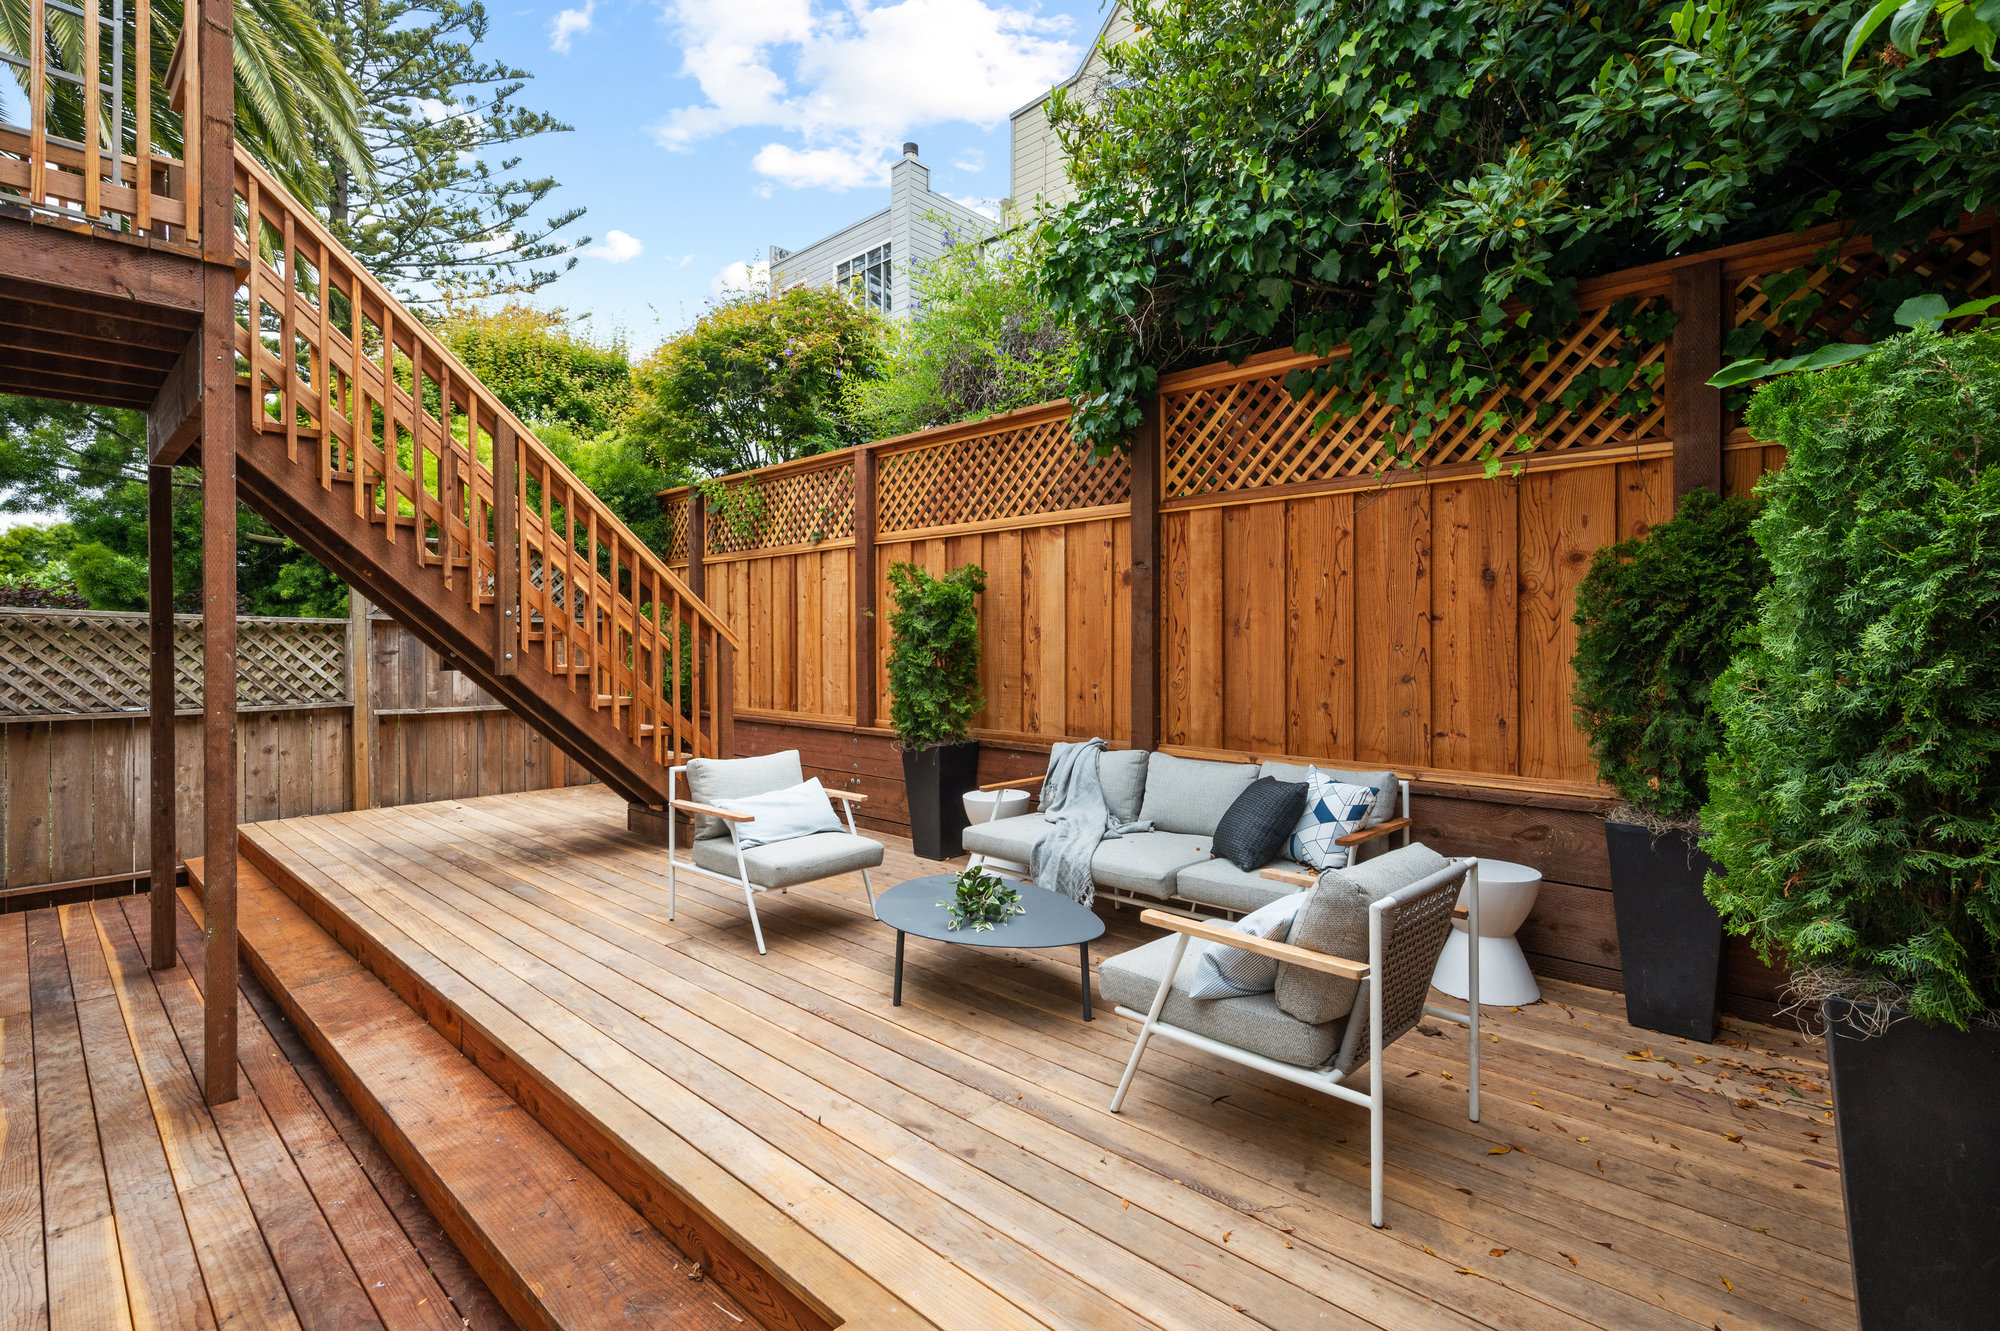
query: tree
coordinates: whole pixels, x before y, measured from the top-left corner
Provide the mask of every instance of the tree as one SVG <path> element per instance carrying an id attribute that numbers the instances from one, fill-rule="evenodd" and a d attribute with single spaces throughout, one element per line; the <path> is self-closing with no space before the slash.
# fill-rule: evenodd
<path id="1" fill-rule="evenodd" d="M 542 311 L 514 301 L 492 310 L 453 300 L 436 328 L 451 350 L 523 421 L 533 425 L 560 422 L 582 436 L 604 431 L 623 420 L 635 394 L 628 349 L 620 336 L 599 342 L 561 309 Z"/>
<path id="2" fill-rule="evenodd" d="M 685 467 L 710 476 L 751 469 L 854 444 L 866 436 L 844 401 L 848 382 L 876 377 L 884 362 L 882 318 L 833 288 L 795 288 L 778 294 L 740 293 L 710 308 L 689 330 L 664 345 L 636 370 L 640 395 L 632 417 L 631 432 L 660 465 L 670 470 Z"/>
<path id="3" fill-rule="evenodd" d="M 958 243 L 913 271 L 913 313 L 888 331 L 886 359 L 880 378 L 850 380 L 849 400 L 854 417 L 870 435 L 884 437 L 992 415 L 1064 395 L 1076 349 L 1068 325 L 1039 299 L 1033 287 L 1033 274 L 1040 258 L 1034 231 L 1023 231 L 989 243 Z"/>
<path id="4" fill-rule="evenodd" d="M 1332 392 L 1331 411 L 1351 414 L 1370 390 L 1397 406 L 1403 458 L 1444 419 L 1503 394 L 1490 418 L 1499 448 L 1531 446 L 1537 421 L 1520 392 L 1525 371 L 1573 315 L 1577 281 L 1598 273 L 1839 216 L 1887 247 L 1991 203 L 2000 187 L 2000 155 L 1993 151 L 2000 86 L 1963 61 L 1884 59 L 1841 72 L 1844 42 L 1859 8 L 1849 0 L 1604 0 L 1584 7 L 1553 0 L 1437 5 L 1411 0 L 1308 0 L 1296 7 L 1239 0 L 1135 1 L 1142 36 L 1108 52 L 1115 94 L 1090 104 L 1059 94 L 1052 111 L 1079 192 L 1049 224 L 1041 287 L 1054 308 L 1075 323 L 1081 348 L 1071 386 L 1078 432 L 1102 453 L 1121 446 L 1162 369 L 1279 346 L 1344 357 L 1288 382 L 1294 393 Z M 1651 392 L 1634 363 L 1601 373 L 1593 390 Z"/>
<path id="5" fill-rule="evenodd" d="M 512 144 L 570 127 L 516 102 L 531 75 L 507 63 L 485 59 L 478 50 L 488 33 L 488 13 L 474 0 L 309 0 L 339 60 L 358 84 L 364 113 L 360 132 L 374 163 L 373 179 L 348 169 L 336 145 L 321 139 L 316 154 L 332 176 L 326 215 L 337 238 L 407 303 L 434 307 L 447 295 L 520 294 L 539 290 L 576 264 L 573 252 L 590 238 L 559 239 L 585 212 L 577 207 L 535 221 L 531 216 L 558 184 L 553 177 L 519 176 L 520 157 L 500 155 Z"/>

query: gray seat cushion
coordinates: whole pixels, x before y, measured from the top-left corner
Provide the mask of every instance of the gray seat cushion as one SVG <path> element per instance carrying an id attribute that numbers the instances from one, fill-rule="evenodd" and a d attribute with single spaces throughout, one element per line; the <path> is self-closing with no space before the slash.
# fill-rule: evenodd
<path id="1" fill-rule="evenodd" d="M 713 804 L 715 800 L 759 795 L 801 784 L 805 779 L 797 749 L 766 755 L 734 759 L 694 758 L 686 765 L 690 798 L 695 802 Z M 705 815 L 696 815 L 696 838 L 722 837 L 726 830 L 722 821 Z"/>
<path id="2" fill-rule="evenodd" d="M 1155 831 L 1102 840 L 1091 860 L 1092 878 L 1099 887 L 1120 889 L 1164 900 L 1172 896 L 1178 871 L 1208 859 L 1210 843 L 1207 837 Z"/>
<path id="3" fill-rule="evenodd" d="M 1343 1019 L 1317 1025 L 1301 1022 L 1279 1008 L 1272 993 L 1198 1001 L 1187 994 L 1203 948 L 1201 941 L 1191 939 L 1160 1017 L 1163 1021 L 1267 1057 L 1303 1067 L 1318 1067 L 1330 1061 L 1337 1052 L 1346 1023 Z M 1170 935 L 1100 962 L 1098 974 L 1099 990 L 1107 1000 L 1142 1013 L 1149 1011 L 1177 941 Z"/>
<path id="4" fill-rule="evenodd" d="M 825 832 L 742 850 L 743 868 L 752 883 L 765 888 L 777 889 L 882 865 L 885 848 L 874 840 L 845 833 Z M 735 880 L 739 869 L 733 842 L 726 837 L 698 840 L 690 850 L 696 866 Z"/>
<path id="5" fill-rule="evenodd" d="M 1221 910 L 1245 913 L 1255 910 L 1272 901 L 1299 891 L 1299 887 L 1265 879 L 1257 873 L 1246 873 L 1227 860 L 1214 858 L 1183 869 L 1177 874 L 1175 895 Z M 1273 862 L 1275 867 L 1298 869 L 1302 867 L 1285 860 Z"/>
<path id="6" fill-rule="evenodd" d="M 1390 818 L 1400 816 L 1400 782 L 1393 771 L 1383 770 L 1370 771 L 1343 769 L 1325 764 L 1313 764 L 1321 773 L 1343 783 L 1370 787 L 1376 790 L 1374 805 L 1363 826 L 1372 827 Z M 1309 766 L 1265 760 L 1260 766 L 1259 775 L 1270 776 L 1282 781 L 1299 782 L 1307 780 Z"/>
<path id="7" fill-rule="evenodd" d="M 1323 872 L 1295 919 L 1288 943 L 1356 961 L 1369 961 L 1369 908 L 1373 902 L 1446 867 L 1449 861 L 1420 842 L 1347 867 Z M 1344 1017 L 1352 1010 L 1360 982 L 1281 962 L 1275 999 L 1284 1011 L 1303 1021 L 1326 1021 Z"/>
<path id="8" fill-rule="evenodd" d="M 962 839 L 963 847 L 970 852 L 1022 864 L 1028 863 L 1032 848 L 1052 825 L 1039 812 L 968 825 Z"/>
<path id="9" fill-rule="evenodd" d="M 1259 775 L 1255 764 L 1223 763 L 1179 758 L 1155 751 L 1149 755 L 1140 820 L 1151 822 L 1157 831 L 1209 838 L 1234 800 Z"/>

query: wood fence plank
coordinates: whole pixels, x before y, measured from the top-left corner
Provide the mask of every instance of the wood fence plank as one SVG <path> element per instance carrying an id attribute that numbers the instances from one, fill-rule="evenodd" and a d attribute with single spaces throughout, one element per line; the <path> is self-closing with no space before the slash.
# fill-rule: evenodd
<path id="1" fill-rule="evenodd" d="M 1043 527 L 1023 532 L 1023 609 L 1024 641 L 1023 718 L 1025 731 L 1053 739 L 1067 736 L 1068 653 L 1066 612 L 1068 532 L 1063 527 Z"/>
<path id="2" fill-rule="evenodd" d="M 1425 488 L 1387 490 L 1355 501 L 1356 666 L 1356 760 L 1416 767 L 1431 767 L 1431 533 L 1429 495 Z"/>
<path id="3" fill-rule="evenodd" d="M 1116 716 L 1114 693 L 1116 625 L 1112 584 L 1115 577 L 1112 521 L 1108 519 L 1065 526 L 1066 578 L 1063 606 L 1067 683 L 1065 731 L 1071 735 L 1110 737 Z"/>
<path id="4" fill-rule="evenodd" d="M 1353 496 L 1338 493 L 1283 504 L 1287 520 L 1286 586 L 1288 647 L 1284 654 L 1287 707 L 1287 745 L 1290 752 L 1352 758 L 1354 742 L 1354 660 Z"/>
<path id="5" fill-rule="evenodd" d="M 1223 534 L 1222 512 L 1218 510 L 1203 510 L 1187 514 L 1185 541 L 1189 569 L 1186 595 L 1188 650 L 1184 744 L 1222 747 L 1225 741 L 1224 668 L 1225 616 Z"/>
<path id="6" fill-rule="evenodd" d="M 982 597 L 981 625 L 982 641 L 982 671 L 985 685 L 986 707 L 981 724 L 990 728 L 1015 732 L 1025 731 L 1022 689 L 1025 642 L 1023 611 L 1024 570 L 1021 531 L 1013 530 L 986 534 L 983 543 L 983 566 L 988 570 L 987 590 Z"/>
<path id="7" fill-rule="evenodd" d="M 1620 541 L 1644 535 L 1654 526 L 1672 516 L 1671 459 L 1661 458 L 1616 463 L 1617 509 L 1615 539 Z"/>
<path id="8" fill-rule="evenodd" d="M 1434 620 L 1434 667 L 1433 762 L 1445 768 L 1499 774 L 1516 773 L 1519 766 L 1517 508 L 1515 490 L 1481 480 L 1432 487 L 1436 572 L 1432 585 Z"/>
<path id="9" fill-rule="evenodd" d="M 6 828 L 6 884 L 11 888 L 53 881 L 49 831 L 50 766 L 53 722 L 18 722 L 4 726 L 8 775 L 8 801 L 4 813 Z"/>
<path id="10" fill-rule="evenodd" d="M 1283 504 L 1260 504 L 1223 509 L 1222 544 L 1224 631 L 1223 647 L 1223 747 L 1261 750 L 1286 743 L 1285 630 L 1283 587 L 1287 584 Z"/>
<path id="11" fill-rule="evenodd" d="M 1110 570 L 1112 582 L 1112 715 L 1109 734 L 1114 743 L 1134 743 L 1134 693 L 1140 686 L 1141 676 L 1135 675 L 1134 648 L 1135 617 L 1133 611 L 1134 583 L 1132 545 L 1133 524 L 1129 518 L 1110 520 L 1113 541 Z M 1156 612 L 1150 627 L 1151 648 L 1146 655 L 1153 665 L 1154 683 L 1145 693 L 1152 699 L 1141 712 L 1157 730 L 1158 701 L 1157 686 L 1158 653 L 1157 648 L 1158 625 Z M 1158 742 L 1153 736 L 1145 747 Z"/>
<path id="12" fill-rule="evenodd" d="M 1570 694 L 1576 631 L 1573 621 L 1575 593 L 1598 546 L 1612 542 L 1617 513 L 1617 478 L 1613 467 L 1593 467 L 1525 475 L 1519 485 L 1519 650 L 1520 774 L 1531 777 L 1583 781 L 1594 779 L 1595 769 L 1586 739 L 1574 723 Z"/>

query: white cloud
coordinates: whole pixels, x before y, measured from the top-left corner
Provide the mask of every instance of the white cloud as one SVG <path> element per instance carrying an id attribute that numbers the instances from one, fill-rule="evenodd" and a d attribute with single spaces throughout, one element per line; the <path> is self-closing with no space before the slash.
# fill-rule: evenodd
<path id="1" fill-rule="evenodd" d="M 550 46 L 553 51 L 564 54 L 570 53 L 573 39 L 590 31 L 593 23 L 595 0 L 588 0 L 582 9 L 566 8 L 559 12 L 550 24 Z"/>
<path id="2" fill-rule="evenodd" d="M 985 164 L 985 155 L 983 150 L 976 148 L 969 148 L 952 161 L 952 165 L 955 169 L 970 173 L 980 172 Z"/>
<path id="3" fill-rule="evenodd" d="M 511 231 L 504 231 L 484 240 L 469 242 L 466 247 L 470 252 L 480 255 L 489 255 L 504 252 L 514 245 L 517 236 Z"/>
<path id="4" fill-rule="evenodd" d="M 690 253 L 682 256 L 679 261 L 676 267 L 684 268 L 694 261 L 696 256 Z"/>
<path id="5" fill-rule="evenodd" d="M 765 127 L 786 137 L 758 151 L 752 166 L 768 179 L 793 188 L 843 189 L 881 182 L 907 130 L 934 123 L 962 120 L 989 127 L 1073 71 L 1080 48 L 1067 40 L 1068 19 L 1012 6 L 1020 0 L 708 0 L 664 0 L 665 11 L 684 47 L 682 73 L 698 81 L 704 101 L 674 110 L 654 130 L 658 143 L 675 150 L 731 130 Z"/>
<path id="6" fill-rule="evenodd" d="M 944 192 L 944 196 L 992 220 L 1000 220 L 999 200 Z"/>
<path id="7" fill-rule="evenodd" d="M 753 262 L 735 262 L 724 267 L 711 279 L 709 294 L 711 299 L 719 299 L 730 294 L 748 291 L 763 291 L 769 286 L 770 264 L 762 260 Z"/>
<path id="8" fill-rule="evenodd" d="M 601 259 L 614 264 L 621 264 L 639 256 L 643 251 L 643 245 L 639 240 L 618 229 L 611 229 L 606 232 L 602 241 L 585 249 L 583 253 L 588 257 Z"/>

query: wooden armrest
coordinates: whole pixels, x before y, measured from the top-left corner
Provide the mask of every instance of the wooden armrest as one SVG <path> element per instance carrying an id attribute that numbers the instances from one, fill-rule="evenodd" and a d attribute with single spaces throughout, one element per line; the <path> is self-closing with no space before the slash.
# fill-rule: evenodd
<path id="1" fill-rule="evenodd" d="M 980 785 L 976 788 L 983 792 L 990 792 L 1008 789 L 1025 788 L 1041 784 L 1046 778 L 1046 773 L 1040 775 L 1001 782 Z"/>
<path id="2" fill-rule="evenodd" d="M 704 815 L 735 823 L 746 823 L 754 821 L 754 815 L 720 808 L 691 801 L 674 800 L 671 807 L 693 814 Z"/>
<path id="3" fill-rule="evenodd" d="M 1469 909 L 1461 904 L 1454 907 L 1453 914 L 1454 918 L 1469 920 Z"/>
<path id="4" fill-rule="evenodd" d="M 1369 968 L 1366 964 L 1292 945 L 1240 933 L 1217 923 L 1153 909 L 1145 909 L 1140 917 L 1142 922 L 1210 941 L 1348 979 L 1361 980 L 1368 976 Z"/>
<path id="5" fill-rule="evenodd" d="M 1299 887 L 1311 887 L 1317 884 L 1317 875 L 1307 871 L 1272 867 L 1267 867 L 1259 874 L 1262 878 Z"/>
<path id="6" fill-rule="evenodd" d="M 1406 829 L 1412 825 L 1412 818 L 1403 817 L 1389 820 L 1337 838 L 1334 844 L 1344 847 L 1356 846 L 1378 837 Z"/>
<path id="7" fill-rule="evenodd" d="M 868 798 L 866 794 L 839 789 L 827 788 L 825 792 L 830 798 L 834 798 L 849 802 L 865 802 Z"/>

